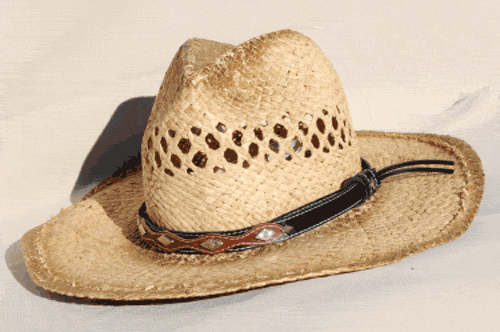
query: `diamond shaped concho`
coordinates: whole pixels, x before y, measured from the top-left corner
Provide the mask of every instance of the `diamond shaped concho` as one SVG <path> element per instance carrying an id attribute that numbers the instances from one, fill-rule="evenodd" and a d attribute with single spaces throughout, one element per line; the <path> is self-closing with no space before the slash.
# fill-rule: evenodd
<path id="1" fill-rule="evenodd" d="M 270 229 L 267 229 L 265 228 L 256 235 L 255 238 L 260 240 L 265 241 L 269 240 L 275 233 L 276 232 Z"/>
<path id="2" fill-rule="evenodd" d="M 210 250 L 214 250 L 220 247 L 220 246 L 224 243 L 215 239 L 208 239 L 201 244 L 199 245 L 205 248 Z"/>

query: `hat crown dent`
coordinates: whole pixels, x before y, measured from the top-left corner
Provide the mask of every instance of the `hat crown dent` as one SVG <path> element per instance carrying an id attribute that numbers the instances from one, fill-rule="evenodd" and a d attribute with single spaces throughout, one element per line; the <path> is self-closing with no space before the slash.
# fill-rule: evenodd
<path id="1" fill-rule="evenodd" d="M 282 30 L 254 38 L 237 46 L 198 39 L 189 39 L 178 51 L 166 73 L 153 107 L 142 142 L 143 185 L 148 214 L 155 223 L 164 228 L 188 232 L 235 230 L 267 222 L 283 214 L 339 189 L 342 182 L 360 171 L 360 160 L 355 133 L 342 85 L 333 66 L 316 44 L 302 34 L 289 30 Z"/>

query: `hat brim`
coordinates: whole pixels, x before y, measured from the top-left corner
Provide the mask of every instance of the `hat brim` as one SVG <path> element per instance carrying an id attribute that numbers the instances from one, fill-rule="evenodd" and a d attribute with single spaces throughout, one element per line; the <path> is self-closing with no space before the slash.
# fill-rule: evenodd
<path id="1" fill-rule="evenodd" d="M 143 201 L 142 175 L 140 170 L 130 173 L 125 177 L 111 177 L 98 186 L 82 200 L 63 210 L 49 221 L 27 232 L 22 239 L 22 250 L 30 276 L 35 283 L 50 291 L 70 296 L 94 299 L 123 300 L 145 300 L 202 297 L 233 292 L 316 277 L 366 269 L 390 264 L 427 249 L 457 238 L 467 230 L 479 208 L 484 186 L 484 175 L 479 157 L 468 143 L 454 137 L 430 134 L 413 134 L 358 131 L 357 137 L 361 155 L 377 169 L 403 161 L 421 159 L 442 159 L 455 161 L 454 174 L 428 173 L 405 173 L 385 179 L 380 189 L 363 205 L 309 232 L 283 242 L 247 251 L 209 255 L 166 254 L 153 250 L 139 238 L 136 224 L 137 212 Z"/>

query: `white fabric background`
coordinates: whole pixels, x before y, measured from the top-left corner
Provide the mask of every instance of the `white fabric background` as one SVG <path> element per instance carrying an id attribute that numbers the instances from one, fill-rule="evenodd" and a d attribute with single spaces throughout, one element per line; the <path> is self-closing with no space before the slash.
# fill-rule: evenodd
<path id="1" fill-rule="evenodd" d="M 500 307 L 500 223 L 500 178 L 498 150 L 500 146 L 500 3 L 496 0 L 463 3 L 459 1 L 282 1 L 158 1 L 152 2 L 112 1 L 18 1 L 0 1 L 0 249 L 4 258 L 0 264 L 0 328 L 13 331 L 58 330 L 96 331 L 187 330 L 402 330 L 406 331 L 497 330 Z M 32 284 L 22 257 L 20 239 L 26 231 L 45 222 L 88 190 L 84 185 L 106 177 L 129 156 L 136 153 L 151 101 L 175 52 L 188 38 L 197 37 L 235 44 L 256 36 L 284 28 L 294 29 L 313 39 L 334 64 L 344 84 L 356 129 L 428 132 L 448 134 L 465 139 L 479 152 L 486 174 L 486 190 L 478 215 L 467 233 L 457 240 L 385 267 L 358 272 L 285 284 L 201 301 L 152 305 L 107 306 L 86 304 L 46 292 Z"/>

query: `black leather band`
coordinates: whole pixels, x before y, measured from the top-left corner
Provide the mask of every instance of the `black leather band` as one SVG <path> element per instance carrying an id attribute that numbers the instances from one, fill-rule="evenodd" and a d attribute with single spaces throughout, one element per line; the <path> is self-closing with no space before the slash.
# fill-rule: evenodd
<path id="1" fill-rule="evenodd" d="M 373 195 L 381 185 L 381 180 L 389 176 L 406 172 L 430 172 L 453 173 L 453 169 L 443 168 L 424 168 L 420 167 L 408 168 L 403 167 L 421 164 L 430 164 L 453 165 L 453 161 L 435 160 L 419 160 L 406 162 L 389 166 L 377 172 L 367 161 L 361 158 L 362 171 L 355 176 L 348 179 L 342 183 L 341 189 L 276 218 L 268 223 L 286 226 L 289 231 L 280 238 L 278 242 L 284 241 L 309 231 L 335 218 L 356 207 L 361 205 Z M 194 239 L 201 236 L 214 233 L 231 236 L 240 236 L 251 230 L 254 226 L 232 231 L 212 232 L 184 232 L 171 230 L 160 227 L 151 221 L 146 211 L 146 206 L 144 202 L 139 211 L 139 215 L 150 229 L 155 232 L 167 231 L 186 239 Z M 256 248 L 256 246 L 240 246 L 226 250 L 232 252 Z M 198 253 L 198 251 L 188 248 L 176 250 L 177 253 Z"/>

